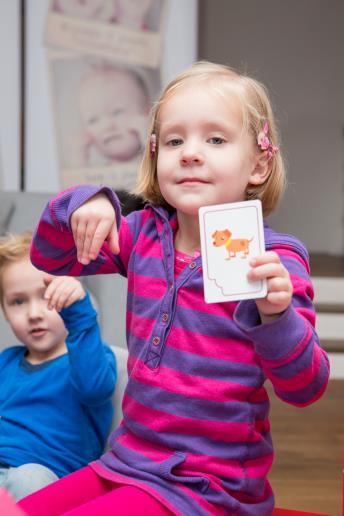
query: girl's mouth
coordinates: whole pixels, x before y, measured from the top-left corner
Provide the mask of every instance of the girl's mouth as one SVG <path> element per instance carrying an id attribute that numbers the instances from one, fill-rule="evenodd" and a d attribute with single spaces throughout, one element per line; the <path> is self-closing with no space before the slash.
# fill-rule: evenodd
<path id="1" fill-rule="evenodd" d="M 186 184 L 190 183 L 201 184 L 206 184 L 209 182 L 202 179 L 194 177 L 188 178 L 188 177 L 179 181 L 178 184 Z"/>

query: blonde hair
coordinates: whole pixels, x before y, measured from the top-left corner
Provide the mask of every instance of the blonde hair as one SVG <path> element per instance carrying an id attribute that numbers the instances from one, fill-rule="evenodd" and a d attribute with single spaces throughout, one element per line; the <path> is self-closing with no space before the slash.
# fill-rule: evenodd
<path id="1" fill-rule="evenodd" d="M 191 83 L 205 84 L 213 91 L 225 97 L 228 92 L 236 94 L 241 102 L 243 123 L 243 130 L 251 133 L 255 142 L 266 121 L 269 126 L 269 139 L 272 146 L 279 147 L 277 128 L 268 94 L 264 85 L 254 79 L 239 73 L 229 67 L 201 60 L 193 65 L 169 83 L 152 109 L 150 127 L 143 157 L 139 171 L 138 183 L 135 189 L 134 193 L 142 196 L 145 200 L 159 205 L 168 206 L 161 193 L 157 178 L 157 163 L 159 132 L 159 117 L 162 106 L 181 88 Z M 279 150 L 269 159 L 269 175 L 263 184 L 257 186 L 249 185 L 246 192 L 246 199 L 261 199 L 264 215 L 271 213 L 282 196 L 286 185 L 286 174 L 282 156 Z M 150 152 L 150 138 L 152 134 L 156 134 L 157 140 L 157 149 L 153 157 Z"/>
<path id="2" fill-rule="evenodd" d="M 25 258 L 29 258 L 29 252 L 32 239 L 32 233 L 29 231 L 21 234 L 9 234 L 5 236 L 0 237 L 0 303 L 3 309 L 3 278 L 4 272 L 6 268 L 9 264 L 17 262 Z"/>

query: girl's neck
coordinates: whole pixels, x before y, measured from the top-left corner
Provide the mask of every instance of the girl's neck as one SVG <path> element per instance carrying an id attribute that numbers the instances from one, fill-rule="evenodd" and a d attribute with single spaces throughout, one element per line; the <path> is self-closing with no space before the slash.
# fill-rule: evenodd
<path id="1" fill-rule="evenodd" d="M 189 255 L 193 255 L 196 251 L 200 251 L 200 244 L 199 223 L 198 216 L 191 216 L 187 215 L 177 212 L 178 228 L 176 233 L 174 245 L 176 250 Z"/>

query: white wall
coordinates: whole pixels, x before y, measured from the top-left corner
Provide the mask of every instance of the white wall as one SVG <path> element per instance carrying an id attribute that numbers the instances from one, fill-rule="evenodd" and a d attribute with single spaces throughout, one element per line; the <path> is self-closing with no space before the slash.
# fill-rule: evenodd
<path id="1" fill-rule="evenodd" d="M 333 254 L 344 254 L 343 214 L 344 210 L 343 186 L 344 182 L 344 141 L 343 137 L 344 117 L 344 64 L 343 60 L 344 38 L 343 22 L 344 18 L 344 2 L 340 0 L 262 0 L 258 1 L 248 0 L 200 0 L 200 57 L 228 64 L 252 74 L 267 85 L 274 103 L 282 135 L 282 148 L 286 155 L 290 185 L 279 211 L 269 219 L 277 229 L 297 235 L 305 242 L 311 251 Z"/>
<path id="2" fill-rule="evenodd" d="M 0 188 L 6 190 L 18 190 L 20 183 L 20 120 L 19 111 L 20 101 L 19 78 L 20 67 L 19 54 L 19 47 L 20 43 L 19 34 L 19 0 L 0 0 L 0 56 L 1 70 L 0 93 L 0 167 L 1 174 L 0 181 Z"/>
<path id="3" fill-rule="evenodd" d="M 54 127 L 52 115 L 52 102 L 50 92 L 46 51 L 43 45 L 43 35 L 45 19 L 48 6 L 47 0 L 35 0 L 35 2 L 27 3 L 27 95 L 26 154 L 27 160 L 25 165 L 26 175 L 26 190 L 34 192 L 54 192 L 60 189 L 58 170 L 56 142 L 54 136 Z M 163 52 L 163 82 L 167 81 L 178 72 L 189 65 L 197 58 L 197 0 L 170 0 L 167 12 L 166 42 Z"/>

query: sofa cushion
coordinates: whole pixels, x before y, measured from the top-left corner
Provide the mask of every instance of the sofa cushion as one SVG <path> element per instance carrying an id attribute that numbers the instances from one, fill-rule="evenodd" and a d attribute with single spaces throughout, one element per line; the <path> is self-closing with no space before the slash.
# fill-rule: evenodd
<path id="1" fill-rule="evenodd" d="M 122 418 L 122 401 L 125 388 L 128 380 L 127 365 L 128 353 L 127 349 L 122 348 L 118 346 L 111 346 L 111 348 L 114 353 L 116 357 L 117 365 L 117 383 L 115 391 L 113 397 L 114 415 L 112 425 L 112 429 L 117 427 L 120 422 Z"/>

